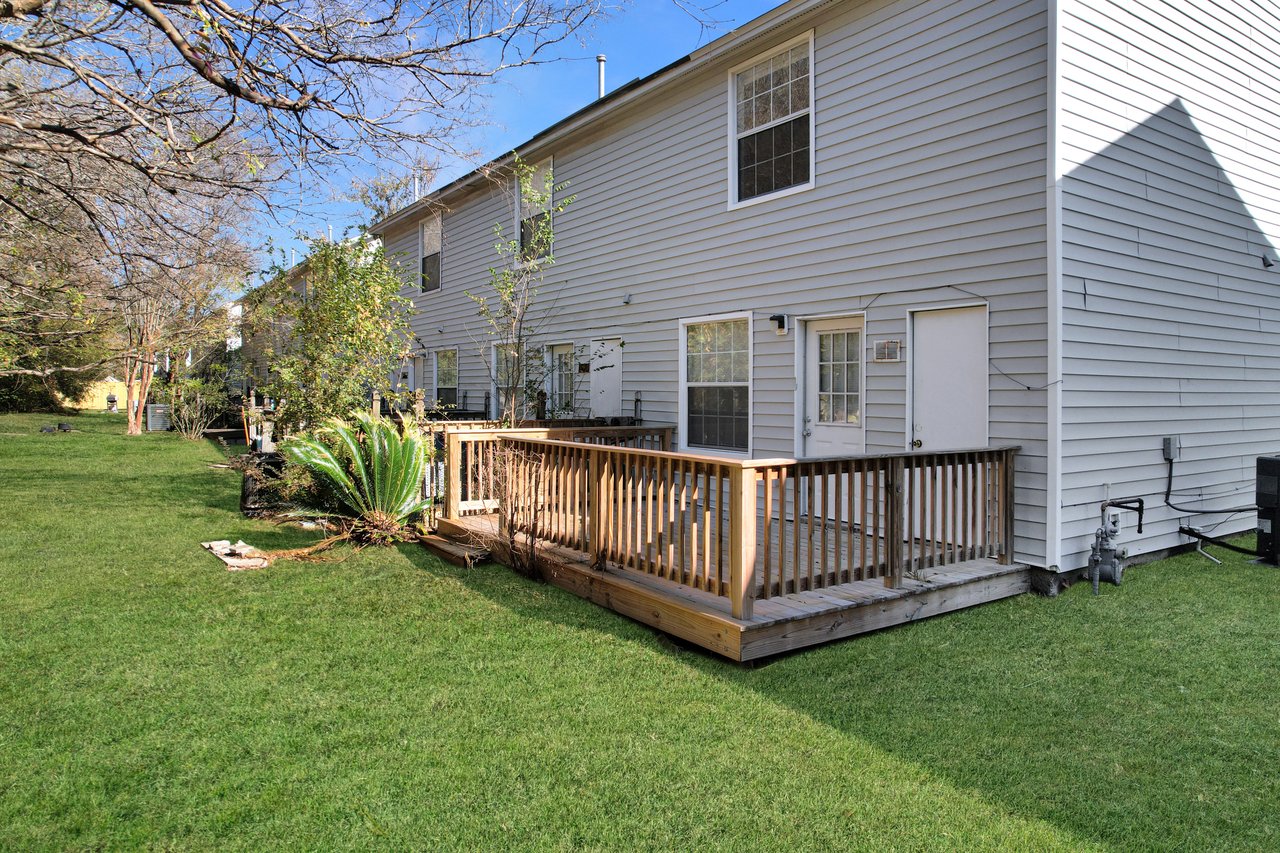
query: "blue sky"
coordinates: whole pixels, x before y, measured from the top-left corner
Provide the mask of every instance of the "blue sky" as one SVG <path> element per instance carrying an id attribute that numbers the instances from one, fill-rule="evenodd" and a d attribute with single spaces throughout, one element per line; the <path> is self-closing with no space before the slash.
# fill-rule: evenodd
<path id="1" fill-rule="evenodd" d="M 606 89 L 610 91 L 636 78 L 645 76 L 780 4 L 783 0 L 726 0 L 700 14 L 715 21 L 706 29 L 672 0 L 635 0 L 581 34 L 581 41 L 562 44 L 556 53 L 559 61 L 512 71 L 487 87 L 485 114 L 476 118 L 484 124 L 470 132 L 459 147 L 479 151 L 481 162 L 508 150 L 596 99 L 596 54 L 607 54 Z M 314 215 L 268 228 L 263 231 L 277 248 L 302 250 L 296 232 L 324 235 L 331 225 L 335 238 L 356 222 L 356 212 L 351 205 L 335 201 L 316 210 Z M 480 163 L 458 161 L 443 163 L 437 184 L 456 178 Z M 342 193 L 347 187 L 339 186 L 331 189 Z"/>

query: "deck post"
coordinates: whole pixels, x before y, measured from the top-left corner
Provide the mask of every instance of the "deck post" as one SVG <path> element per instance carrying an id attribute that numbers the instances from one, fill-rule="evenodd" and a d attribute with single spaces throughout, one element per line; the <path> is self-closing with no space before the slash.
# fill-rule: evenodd
<path id="1" fill-rule="evenodd" d="M 446 473 L 445 494 L 445 518 L 456 520 L 460 517 L 461 487 L 461 439 L 459 435 L 446 429 L 445 434 L 446 453 L 445 458 Z"/>
<path id="2" fill-rule="evenodd" d="M 729 534 L 730 538 L 730 588 L 731 613 L 735 619 L 751 620 L 753 615 L 756 554 L 756 483 L 757 477 L 755 469 L 738 464 L 729 468 L 729 492 L 731 497 Z"/>
<path id="3" fill-rule="evenodd" d="M 1001 454 L 1000 462 L 1001 478 L 999 491 L 1001 526 L 1001 548 L 999 556 L 999 564 L 1008 565 L 1013 563 L 1014 515 L 1015 492 L 1014 469 L 1015 449 L 1006 449 Z"/>
<path id="4" fill-rule="evenodd" d="M 903 502 L 905 475 L 905 460 L 899 456 L 892 459 L 886 470 L 885 499 L 885 522 L 884 535 L 886 554 L 886 573 L 883 581 L 887 588 L 898 588 L 902 586 L 904 564 L 903 553 L 904 547 L 911 547 L 911 543 L 904 543 L 904 517 Z"/>
<path id="5" fill-rule="evenodd" d="M 592 567 L 603 570 L 605 562 L 605 554 L 603 526 L 603 503 L 606 493 L 606 486 L 604 482 L 606 467 L 601 461 L 606 452 L 592 447 L 588 452 L 589 466 L 588 516 L 589 520 L 588 537 L 588 544 L 592 558 Z"/>

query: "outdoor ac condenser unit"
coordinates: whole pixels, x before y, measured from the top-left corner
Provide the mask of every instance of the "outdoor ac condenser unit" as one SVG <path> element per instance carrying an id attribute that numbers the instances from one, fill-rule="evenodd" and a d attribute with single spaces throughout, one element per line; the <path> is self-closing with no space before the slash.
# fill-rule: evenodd
<path id="1" fill-rule="evenodd" d="M 1274 565 L 1279 564 L 1277 548 L 1278 542 L 1276 525 L 1280 512 L 1280 456 L 1265 456 L 1257 458 L 1256 466 L 1257 540 L 1257 551 L 1261 560 Z"/>

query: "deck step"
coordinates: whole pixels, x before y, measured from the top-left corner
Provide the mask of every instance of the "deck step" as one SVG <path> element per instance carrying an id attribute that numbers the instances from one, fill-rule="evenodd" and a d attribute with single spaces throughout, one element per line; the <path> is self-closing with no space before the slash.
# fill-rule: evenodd
<path id="1" fill-rule="evenodd" d="M 420 538 L 420 542 L 426 549 L 442 559 L 452 564 L 468 568 L 485 561 L 489 558 L 490 552 L 483 548 L 459 542 L 446 537 L 434 534 L 426 534 Z"/>

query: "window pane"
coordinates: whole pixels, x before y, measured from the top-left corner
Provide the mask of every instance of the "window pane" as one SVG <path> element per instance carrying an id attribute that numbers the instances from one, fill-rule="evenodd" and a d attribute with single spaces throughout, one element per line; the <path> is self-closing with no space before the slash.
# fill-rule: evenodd
<path id="1" fill-rule="evenodd" d="M 786 116 L 791 113 L 790 100 L 790 84 L 772 90 L 772 114 L 776 117 Z"/>
<path id="2" fill-rule="evenodd" d="M 807 183 L 809 179 L 809 140 L 808 115 L 803 115 L 795 119 L 740 139 L 738 145 L 739 186 L 738 199 L 743 200 L 799 184 Z"/>
<path id="3" fill-rule="evenodd" d="M 809 105 L 809 84 L 807 78 L 792 80 L 790 87 L 790 106 L 791 110 L 796 111 L 807 109 Z"/>
<path id="4" fill-rule="evenodd" d="M 819 373 L 819 392 L 827 392 L 831 391 L 831 378 L 832 366 L 829 364 L 820 364 Z"/>
<path id="5" fill-rule="evenodd" d="M 545 257 L 550 254 L 549 234 L 545 229 L 550 217 L 549 213 L 543 212 L 523 219 L 520 224 L 520 257 L 522 261 L 530 261 Z"/>
<path id="6" fill-rule="evenodd" d="M 748 442 L 749 421 L 748 400 L 750 326 L 746 319 L 688 325 L 686 329 L 687 367 L 688 443 L 692 446 L 745 449 Z M 693 347 L 699 345 L 706 351 L 700 354 L 692 353 Z"/>
<path id="7" fill-rule="evenodd" d="M 440 253 L 423 256 L 421 263 L 421 275 L 420 288 L 423 293 L 440 289 Z"/>
<path id="8" fill-rule="evenodd" d="M 848 395 L 847 412 L 847 423 L 856 424 L 859 422 L 859 414 L 860 396 L 857 394 Z"/>
<path id="9" fill-rule="evenodd" d="M 437 353 L 437 385 L 441 387 L 456 387 L 458 383 L 457 358 L 457 350 L 445 350 Z"/>
<path id="10" fill-rule="evenodd" d="M 793 182 L 797 185 L 808 183 L 810 178 L 810 166 L 808 148 L 794 152 L 792 155 L 792 168 L 791 175 Z"/>

